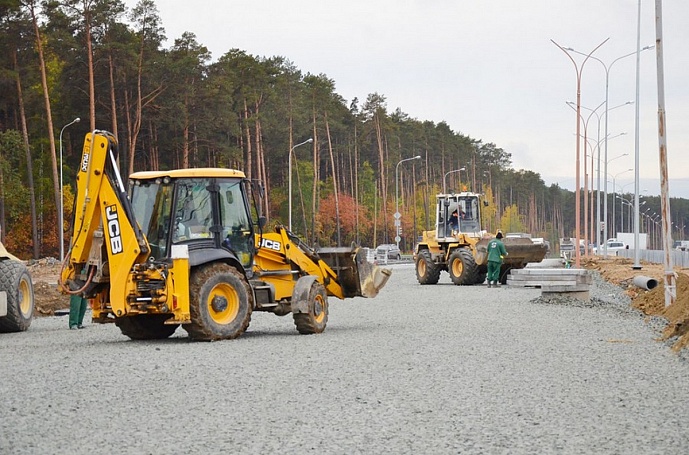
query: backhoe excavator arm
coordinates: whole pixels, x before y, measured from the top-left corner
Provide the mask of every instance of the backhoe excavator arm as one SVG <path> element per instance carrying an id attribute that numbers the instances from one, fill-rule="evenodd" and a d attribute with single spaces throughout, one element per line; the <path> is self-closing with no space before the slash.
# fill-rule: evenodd
<path id="1" fill-rule="evenodd" d="M 62 291 L 72 294 L 80 294 L 90 298 L 99 297 L 100 302 L 109 302 L 115 315 L 126 314 L 126 285 L 131 280 L 130 273 L 134 264 L 145 262 L 149 253 L 149 245 L 134 218 L 133 211 L 117 168 L 117 141 L 109 132 L 95 131 L 86 135 L 79 170 L 76 177 L 77 183 L 72 241 L 66 257 L 61 276 Z"/>

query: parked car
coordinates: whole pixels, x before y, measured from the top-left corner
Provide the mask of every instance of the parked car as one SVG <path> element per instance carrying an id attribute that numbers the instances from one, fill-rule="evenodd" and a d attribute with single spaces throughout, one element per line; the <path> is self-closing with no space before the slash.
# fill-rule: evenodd
<path id="1" fill-rule="evenodd" d="M 616 251 L 630 248 L 624 242 L 613 240 L 607 240 L 607 248 L 608 254 L 616 255 Z M 593 254 L 600 255 L 604 254 L 604 247 L 599 248 L 593 248 Z"/>
<path id="2" fill-rule="evenodd" d="M 376 260 L 383 260 L 388 259 L 401 260 L 401 252 L 399 248 L 398 248 L 396 244 L 381 244 L 376 247 Z"/>

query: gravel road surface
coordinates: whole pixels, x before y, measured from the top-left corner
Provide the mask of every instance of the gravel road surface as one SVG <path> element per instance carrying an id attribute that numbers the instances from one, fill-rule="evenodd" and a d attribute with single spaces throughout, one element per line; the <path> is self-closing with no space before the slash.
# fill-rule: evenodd
<path id="1" fill-rule="evenodd" d="M 518 288 L 455 287 L 444 273 L 438 286 L 417 285 L 412 264 L 397 265 L 387 286 L 376 299 L 330 300 L 330 321 L 323 335 L 298 336 L 290 317 L 255 313 L 248 333 L 236 340 L 210 343 L 190 342 L 180 328 L 171 339 L 153 342 L 131 342 L 113 325 L 90 325 L 84 330 L 68 331 L 66 317 L 37 318 L 26 333 L 0 335 L 0 454 L 186 454 L 190 453 L 369 454 L 397 453 L 402 454 L 686 454 L 689 450 L 689 362 L 655 339 L 659 333 L 629 308 L 617 289 L 597 281 L 593 304 L 541 301 L 539 290 Z"/>

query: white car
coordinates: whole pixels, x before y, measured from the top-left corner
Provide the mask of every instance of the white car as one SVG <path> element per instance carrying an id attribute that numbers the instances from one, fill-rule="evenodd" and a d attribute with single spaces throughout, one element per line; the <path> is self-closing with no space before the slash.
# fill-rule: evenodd
<path id="1" fill-rule="evenodd" d="M 607 241 L 607 250 L 608 254 L 616 255 L 616 251 L 627 249 L 630 247 L 623 242 L 619 241 Z M 604 247 L 599 250 L 596 246 L 593 250 L 594 254 L 599 255 L 604 255 L 605 251 Z"/>

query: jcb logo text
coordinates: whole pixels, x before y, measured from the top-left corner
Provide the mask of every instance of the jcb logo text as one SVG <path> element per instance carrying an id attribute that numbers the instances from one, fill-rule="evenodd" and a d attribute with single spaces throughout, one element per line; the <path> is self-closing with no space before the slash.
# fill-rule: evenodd
<path id="1" fill-rule="evenodd" d="M 261 247 L 263 247 L 277 251 L 281 251 L 281 243 L 279 242 L 267 239 L 263 239 L 261 245 Z"/>
<path id="2" fill-rule="evenodd" d="M 106 216 L 108 235 L 110 239 L 110 244 L 111 254 L 115 255 L 122 252 L 123 248 L 120 225 L 118 216 L 117 207 L 115 205 L 106 207 Z"/>
<path id="3" fill-rule="evenodd" d="M 89 160 L 89 153 L 85 153 L 82 155 L 81 170 L 83 172 L 87 172 L 88 168 Z"/>

